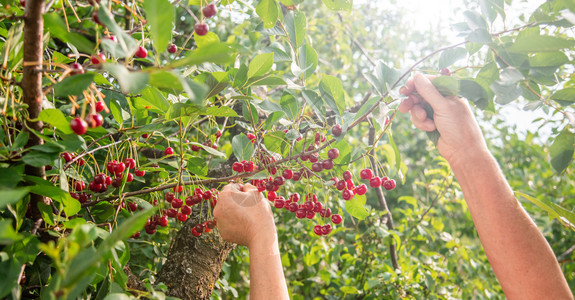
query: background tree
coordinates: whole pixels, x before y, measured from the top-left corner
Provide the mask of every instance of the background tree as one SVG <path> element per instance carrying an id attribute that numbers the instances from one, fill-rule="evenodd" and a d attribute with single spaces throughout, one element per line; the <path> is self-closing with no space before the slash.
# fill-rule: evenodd
<path id="1" fill-rule="evenodd" d="M 246 250 L 221 241 L 210 210 L 217 203 L 217 189 L 231 181 L 251 182 L 265 191 L 276 211 L 282 259 L 292 298 L 374 299 L 407 297 L 470 298 L 498 298 L 503 296 L 483 253 L 462 196 L 446 162 L 435 153 L 433 142 L 436 136 L 412 130 L 406 117 L 397 114 L 398 89 L 414 70 L 439 75 L 433 82 L 442 93 L 465 96 L 476 110 L 493 152 L 518 196 L 550 241 L 571 286 L 575 286 L 573 255 L 573 200 L 575 180 L 571 166 L 575 145 L 573 104 L 575 100 L 572 73 L 574 5 L 568 0 L 548 1 L 517 19 L 507 19 L 514 1 L 490 0 L 462 4 L 455 42 L 440 32 L 412 29 L 397 2 L 384 7 L 374 2 L 269 0 L 221 2 L 148 0 L 138 2 L 110 1 L 2 1 L 0 28 L 2 66 L 0 79 L 2 112 L 0 138 L 0 273 L 6 277 L 0 284 L 0 296 L 15 298 L 77 298 L 174 297 L 195 299 L 244 297 L 249 293 Z M 511 104 L 539 113 L 540 130 L 526 132 L 512 127 L 501 110 Z M 351 173 L 351 182 L 335 184 Z M 379 179 L 369 182 L 369 171 Z"/>

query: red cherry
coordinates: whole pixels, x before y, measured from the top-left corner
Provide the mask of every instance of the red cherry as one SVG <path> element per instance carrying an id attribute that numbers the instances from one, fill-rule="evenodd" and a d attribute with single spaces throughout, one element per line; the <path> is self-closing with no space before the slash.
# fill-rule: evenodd
<path id="1" fill-rule="evenodd" d="M 215 228 L 217 224 L 216 221 L 217 220 L 210 220 L 206 222 L 206 224 L 207 228 L 211 229 Z"/>
<path id="2" fill-rule="evenodd" d="M 203 23 L 198 23 L 200 24 L 195 24 L 194 28 L 195 34 L 199 35 L 197 36 L 202 36 L 206 35 L 209 31 L 209 28 L 207 24 Z"/>
<path id="3" fill-rule="evenodd" d="M 272 167 L 268 169 L 268 170 L 270 174 L 275 175 L 277 173 L 277 169 L 276 167 Z"/>
<path id="4" fill-rule="evenodd" d="M 346 182 L 343 180 L 339 180 L 341 181 L 337 181 L 335 185 L 337 190 L 343 191 L 346 187 Z"/>
<path id="5" fill-rule="evenodd" d="M 332 135 L 336 137 L 340 136 L 342 133 L 342 129 L 341 125 L 337 124 L 336 125 L 332 127 Z"/>
<path id="6" fill-rule="evenodd" d="M 269 201 L 273 201 L 278 198 L 276 193 L 272 191 L 270 191 L 269 193 L 268 191 L 267 197 Z"/>
<path id="7" fill-rule="evenodd" d="M 295 194 L 290 195 L 289 199 L 291 202 L 295 202 L 294 203 L 299 201 L 300 199 L 300 195 L 297 193 L 293 193 Z"/>
<path id="8" fill-rule="evenodd" d="M 127 177 L 126 181 L 128 182 L 132 182 L 133 180 L 133 175 L 132 173 L 128 173 L 127 176 Z"/>
<path id="9" fill-rule="evenodd" d="M 283 178 L 285 178 L 287 180 L 292 179 L 294 175 L 294 172 L 293 171 L 289 169 L 284 169 L 286 170 L 283 170 L 282 174 Z"/>
<path id="10" fill-rule="evenodd" d="M 200 237 L 201 235 L 202 234 L 197 232 L 195 227 L 193 227 L 191 231 L 192 235 L 196 237 Z"/>
<path id="11" fill-rule="evenodd" d="M 112 181 L 111 185 L 116 188 L 120 187 L 122 183 L 122 178 L 118 177 L 119 178 L 114 178 Z"/>
<path id="12" fill-rule="evenodd" d="M 185 222 L 186 221 L 188 217 L 187 215 L 182 213 L 178 213 L 177 215 L 177 219 L 182 222 Z"/>
<path id="13" fill-rule="evenodd" d="M 66 163 L 70 162 L 73 158 L 73 157 L 70 153 L 66 152 L 65 152 L 61 155 L 63 159 L 64 157 L 64 159 Z"/>
<path id="14" fill-rule="evenodd" d="M 451 72 L 448 68 L 444 68 L 440 70 L 440 74 L 444 76 L 451 76 Z"/>
<path id="15" fill-rule="evenodd" d="M 299 219 L 302 219 L 306 217 L 307 215 L 307 211 L 305 209 L 301 208 L 302 209 L 297 209 L 296 213 L 296 217 Z"/>
<path id="16" fill-rule="evenodd" d="M 106 179 L 106 175 L 102 173 L 98 174 L 97 173 L 94 177 L 94 182 L 98 184 L 104 184 Z"/>
<path id="17" fill-rule="evenodd" d="M 171 53 L 172 54 L 177 52 L 177 46 L 174 44 L 170 44 L 167 48 L 168 53 Z"/>
<path id="18" fill-rule="evenodd" d="M 215 135 L 217 137 L 215 138 L 220 138 L 222 135 L 221 131 L 217 131 Z"/>
<path id="19" fill-rule="evenodd" d="M 105 62 L 106 60 L 106 58 L 104 54 L 100 53 L 101 54 L 96 54 L 91 56 L 91 63 L 95 65 L 98 65 Z"/>
<path id="20" fill-rule="evenodd" d="M 25 7 L 26 3 L 26 1 L 24 0 L 20 0 L 19 2 L 22 7 Z"/>
<path id="21" fill-rule="evenodd" d="M 181 211 L 183 214 L 190 215 L 192 211 L 191 207 L 186 205 L 187 206 L 183 206 L 181 209 Z"/>
<path id="22" fill-rule="evenodd" d="M 114 172 L 114 167 L 116 163 L 117 165 L 117 161 L 116 160 L 112 160 L 107 163 L 106 168 L 108 172 L 113 174 Z"/>
<path id="23" fill-rule="evenodd" d="M 176 186 L 173 188 L 174 192 L 176 192 L 181 193 L 183 190 L 183 186 Z"/>
<path id="24" fill-rule="evenodd" d="M 116 36 L 107 36 L 109 37 L 105 37 L 105 39 L 108 39 L 112 41 L 113 42 L 117 43 L 118 41 L 118 40 Z"/>
<path id="25" fill-rule="evenodd" d="M 82 181 L 76 181 L 74 187 L 76 192 L 77 191 L 83 191 L 85 188 L 85 183 Z"/>
<path id="26" fill-rule="evenodd" d="M 98 127 L 102 125 L 104 121 L 103 117 L 99 114 L 91 114 L 86 117 L 86 121 L 90 128 L 94 128 Z"/>
<path id="27" fill-rule="evenodd" d="M 323 169 L 327 170 L 331 170 L 334 166 L 334 164 L 333 160 L 329 159 L 327 160 L 325 160 L 321 162 Z"/>
<path id="28" fill-rule="evenodd" d="M 321 230 L 323 235 L 327 235 L 327 234 L 331 233 L 332 229 L 330 224 L 327 224 L 323 226 Z"/>
<path id="29" fill-rule="evenodd" d="M 115 164 L 113 170 L 114 170 L 114 174 L 118 176 L 124 172 L 126 168 L 124 163 L 120 162 L 119 162 Z"/>
<path id="30" fill-rule="evenodd" d="M 373 176 L 373 171 L 370 169 L 364 169 L 360 171 L 360 175 L 361 179 L 366 180 L 368 180 L 372 178 Z"/>
<path id="31" fill-rule="evenodd" d="M 70 121 L 70 126 L 73 131 L 78 135 L 82 135 L 86 133 L 88 125 L 83 119 L 79 118 L 75 118 Z"/>
<path id="32" fill-rule="evenodd" d="M 317 202 L 318 198 L 317 197 L 314 193 L 311 193 L 307 194 L 305 198 L 307 202 L 308 201 L 313 202 Z"/>
<path id="33" fill-rule="evenodd" d="M 75 62 L 77 63 L 72 63 L 70 66 L 72 70 L 71 73 L 73 75 L 83 74 L 84 72 L 83 66 L 79 63 Z"/>
<path id="34" fill-rule="evenodd" d="M 145 170 L 142 170 L 136 169 L 134 173 L 135 175 L 139 177 L 143 177 L 145 174 Z"/>
<path id="35" fill-rule="evenodd" d="M 173 148 L 171 147 L 167 147 L 164 151 L 164 155 L 172 155 L 174 152 Z"/>
<path id="36" fill-rule="evenodd" d="M 135 56 L 139 58 L 146 58 L 147 56 L 147 52 L 146 48 L 145 48 L 141 46 L 140 46 L 135 53 Z"/>
<path id="37" fill-rule="evenodd" d="M 250 133 L 248 133 L 247 136 L 252 142 L 253 143 L 255 143 L 256 139 L 256 136 L 254 134 Z"/>
<path id="38" fill-rule="evenodd" d="M 205 200 L 209 200 L 213 196 L 211 191 L 209 190 L 208 190 L 204 192 L 202 196 L 203 199 Z"/>
<path id="39" fill-rule="evenodd" d="M 112 178 L 110 176 L 106 176 L 105 180 L 105 184 L 108 185 L 110 185 L 112 182 Z"/>
<path id="40" fill-rule="evenodd" d="M 281 176 L 277 176 L 279 177 L 275 177 L 273 183 L 274 181 L 274 185 L 278 186 L 282 186 L 285 182 L 285 178 Z"/>
<path id="41" fill-rule="evenodd" d="M 315 204 L 313 210 L 314 212 L 319 213 L 320 213 L 323 207 L 322 203 L 320 202 L 315 202 Z"/>
<path id="42" fill-rule="evenodd" d="M 98 10 L 94 10 L 94 12 L 92 14 L 92 18 L 95 23 L 99 25 L 103 25 L 102 24 L 99 18 L 98 14 Z"/>
<path id="43" fill-rule="evenodd" d="M 96 101 L 95 108 L 96 112 L 100 112 L 104 110 L 105 106 L 103 102 L 102 101 L 98 101 L 97 103 Z"/>
<path id="44" fill-rule="evenodd" d="M 232 169 L 235 171 L 240 173 L 244 171 L 244 165 L 242 163 L 238 162 L 234 162 L 232 166 Z"/>
<path id="45" fill-rule="evenodd" d="M 316 172 L 321 172 L 323 169 L 323 167 L 321 163 L 317 163 L 317 162 L 312 164 L 312 171 L 318 173 Z"/>
<path id="46" fill-rule="evenodd" d="M 168 202 L 172 202 L 175 198 L 175 197 L 174 193 L 170 192 L 167 192 L 165 195 L 165 200 Z"/>
<path id="47" fill-rule="evenodd" d="M 374 177 L 370 179 L 369 183 L 370 187 L 375 188 L 377 188 L 381 186 L 382 182 L 380 177 Z"/>
<path id="48" fill-rule="evenodd" d="M 212 3 L 202 8 L 202 12 L 205 18 L 210 18 L 216 15 L 217 13 L 217 7 L 215 6 L 216 5 Z"/>
<path id="49" fill-rule="evenodd" d="M 355 186 L 352 180 L 348 180 L 347 179 L 346 184 L 347 189 L 353 190 L 355 187 Z"/>
<path id="50" fill-rule="evenodd" d="M 361 184 L 361 185 L 357 187 L 354 189 L 354 193 L 360 195 L 364 195 L 367 191 L 367 186 L 365 184 Z"/>
<path id="51" fill-rule="evenodd" d="M 308 211 L 313 211 L 314 207 L 314 203 L 310 201 L 306 201 L 304 204 L 304 208 Z"/>
<path id="52" fill-rule="evenodd" d="M 315 225 L 314 228 L 314 233 L 319 236 L 323 235 L 322 230 L 322 226 L 320 225 Z"/>
<path id="53" fill-rule="evenodd" d="M 133 212 L 137 210 L 138 208 L 138 204 L 134 202 L 130 202 L 129 204 L 128 202 L 128 209 Z"/>
<path id="54" fill-rule="evenodd" d="M 274 202 L 274 207 L 278 209 L 280 209 L 284 207 L 285 201 L 286 200 L 280 199 L 276 199 Z"/>
<path id="55" fill-rule="evenodd" d="M 389 191 L 389 190 L 393 190 L 396 186 L 396 184 L 395 180 L 391 179 L 383 182 L 383 184 L 382 184 L 385 189 Z"/>
<path id="56" fill-rule="evenodd" d="M 168 208 L 166 215 L 171 218 L 175 218 L 176 217 L 178 213 L 176 209 L 170 208 L 169 210 Z"/>
<path id="57" fill-rule="evenodd" d="M 332 159 L 332 160 L 337 158 L 339 155 L 339 150 L 335 148 L 331 148 L 333 149 L 328 150 L 328 158 Z"/>
<path id="58" fill-rule="evenodd" d="M 129 169 L 134 169 L 136 165 L 136 161 L 132 158 L 126 158 L 124 161 L 125 166 Z"/>
<path id="59" fill-rule="evenodd" d="M 78 193 L 73 192 L 69 192 L 70 196 L 75 199 L 79 200 L 80 196 Z"/>
<path id="60" fill-rule="evenodd" d="M 352 199 L 354 195 L 352 191 L 346 189 L 346 190 L 343 191 L 342 195 L 343 199 L 347 201 L 348 200 Z"/>
<path id="61" fill-rule="evenodd" d="M 164 215 L 160 217 L 158 224 L 163 227 L 166 227 L 167 226 L 169 222 L 168 217 L 167 215 Z"/>
<path id="62" fill-rule="evenodd" d="M 248 161 L 244 163 L 243 162 L 244 171 L 247 172 L 251 172 L 255 170 L 255 165 L 253 161 Z"/>
<path id="63" fill-rule="evenodd" d="M 343 178 L 346 182 L 347 181 L 352 179 L 352 173 L 349 171 L 345 171 L 343 174 Z"/>
<path id="64" fill-rule="evenodd" d="M 313 219 L 315 216 L 315 212 L 312 210 L 308 210 L 306 214 L 306 218 L 309 219 Z"/>
<path id="65" fill-rule="evenodd" d="M 180 198 L 176 198 L 172 200 L 171 205 L 173 208 L 177 209 L 182 207 L 183 206 L 183 202 Z"/>
<path id="66" fill-rule="evenodd" d="M 293 173 L 293 177 L 292 180 L 297 181 L 299 181 L 300 180 L 302 175 L 301 172 L 297 171 Z"/>

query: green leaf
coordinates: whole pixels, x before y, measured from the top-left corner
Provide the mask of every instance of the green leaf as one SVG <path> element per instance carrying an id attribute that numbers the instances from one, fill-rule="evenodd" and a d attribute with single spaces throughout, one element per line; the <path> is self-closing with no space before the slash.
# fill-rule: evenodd
<path id="1" fill-rule="evenodd" d="M 165 67 L 168 68 L 177 68 L 187 66 L 197 65 L 206 62 L 210 62 L 218 64 L 228 64 L 234 61 L 237 55 L 234 51 L 229 45 L 222 43 L 212 43 L 205 46 L 188 52 L 188 54 L 183 58 L 179 60 L 173 62 Z"/>
<path id="2" fill-rule="evenodd" d="M 239 162 L 245 160 L 250 161 L 253 154 L 254 148 L 253 144 L 249 138 L 242 133 L 242 134 L 234 136 L 232 139 L 232 147 L 234 155 Z"/>
<path id="3" fill-rule="evenodd" d="M 353 4 L 353 0 L 322 0 L 322 1 L 330 10 L 339 11 L 351 11 Z"/>
<path id="4" fill-rule="evenodd" d="M 529 201 L 548 213 L 550 218 L 559 220 L 563 225 L 571 229 L 571 230 L 575 230 L 575 219 L 571 212 L 565 210 L 561 207 L 555 204 L 548 201 L 544 201 L 536 199 L 536 198 L 526 194 L 519 192 L 515 192 L 516 197 L 525 199 Z"/>
<path id="5" fill-rule="evenodd" d="M 32 182 L 36 184 L 30 187 L 30 192 L 50 198 L 57 202 L 61 204 L 64 211 L 69 218 L 79 212 L 81 208 L 79 201 L 71 197 L 69 193 L 53 185 L 49 182 L 37 177 L 30 176 L 26 176 L 26 180 L 27 180 Z"/>
<path id="6" fill-rule="evenodd" d="M 486 21 L 481 14 L 477 13 L 478 12 L 468 10 L 463 13 L 465 20 L 467 24 L 471 30 L 482 29 L 488 29 L 488 25 Z"/>
<path id="7" fill-rule="evenodd" d="M 322 100 L 316 92 L 309 90 L 302 90 L 302 95 L 308 105 L 311 107 L 314 112 L 316 116 L 320 121 L 325 122 L 325 108 Z"/>
<path id="8" fill-rule="evenodd" d="M 148 109 L 160 113 L 165 114 L 171 106 L 170 102 L 166 99 L 160 91 L 155 88 L 151 87 L 145 87 L 141 92 L 142 97 L 137 97 L 134 101 L 134 106 L 137 108 Z"/>
<path id="9" fill-rule="evenodd" d="M 341 82 L 337 77 L 331 76 L 324 76 L 321 80 L 319 86 L 320 91 L 323 98 L 327 105 L 339 116 L 341 116 L 345 110 L 345 98 L 343 86 Z"/>
<path id="10" fill-rule="evenodd" d="M 440 57 L 439 59 L 439 63 L 438 68 L 440 69 L 445 68 L 450 66 L 459 60 L 463 59 L 467 56 L 467 52 L 464 48 L 458 47 L 454 48 L 448 49 L 442 52 Z"/>
<path id="11" fill-rule="evenodd" d="M 476 29 L 469 34 L 466 39 L 467 41 L 472 42 L 478 44 L 488 44 L 492 42 L 492 37 L 490 33 L 485 29 Z"/>
<path id="12" fill-rule="evenodd" d="M 280 100 L 280 105 L 283 111 L 287 117 L 291 120 L 293 120 L 298 117 L 298 113 L 300 108 L 298 102 L 295 97 L 291 94 L 285 91 Z"/>
<path id="13" fill-rule="evenodd" d="M 284 117 L 285 113 L 282 111 L 275 111 L 267 117 L 264 123 L 263 128 L 264 130 L 268 130 L 272 129 L 274 125 L 276 125 L 279 120 Z"/>
<path id="14" fill-rule="evenodd" d="M 256 12 L 260 17 L 263 21 L 264 25 L 264 28 L 268 29 L 274 27 L 278 18 L 279 14 L 279 7 L 275 0 L 261 0 L 258 4 L 256 8 Z"/>
<path id="15" fill-rule="evenodd" d="M 274 53 L 264 53 L 258 55 L 249 63 L 247 77 L 248 75 L 248 79 L 256 76 L 260 76 L 270 71 L 274 63 L 273 59 Z"/>
<path id="16" fill-rule="evenodd" d="M 53 226 L 55 225 L 54 220 L 53 212 L 51 206 L 42 202 L 37 202 L 37 207 L 40 213 L 43 220 L 48 224 Z"/>
<path id="17" fill-rule="evenodd" d="M 22 159 L 25 164 L 36 167 L 40 167 L 52 164 L 52 162 L 58 158 L 58 153 L 48 153 L 40 151 L 30 151 L 24 155 Z"/>
<path id="18" fill-rule="evenodd" d="M 28 131 L 21 131 L 16 137 L 11 147 L 12 151 L 19 151 L 23 149 L 27 143 L 29 139 L 29 135 L 30 135 Z"/>
<path id="19" fill-rule="evenodd" d="M 291 46 L 297 49 L 302 45 L 305 39 L 306 31 L 306 19 L 304 14 L 300 12 L 289 11 L 284 18 L 284 23 L 289 36 L 291 42 Z"/>
<path id="20" fill-rule="evenodd" d="M 249 124 L 256 127 L 259 121 L 258 112 L 254 105 L 248 101 L 244 101 L 243 105 L 242 106 L 242 113 L 244 118 Z"/>
<path id="21" fill-rule="evenodd" d="M 553 94 L 550 98 L 560 103 L 561 105 L 566 106 L 575 103 L 575 87 L 569 87 L 571 88 L 566 88 L 558 91 Z"/>
<path id="22" fill-rule="evenodd" d="M 459 82 L 454 78 L 450 76 L 440 76 L 433 79 L 432 83 L 440 93 L 444 96 L 457 96 L 459 92 Z"/>
<path id="23" fill-rule="evenodd" d="M 52 126 L 56 128 L 65 134 L 72 134 L 73 132 L 70 127 L 69 122 L 61 111 L 57 109 L 45 109 L 40 112 L 39 116 L 39 120 Z"/>
<path id="24" fill-rule="evenodd" d="M 573 159 L 573 157 L 575 150 L 575 134 L 570 131 L 569 127 L 566 127 L 555 139 L 552 145 L 550 146 L 549 151 L 551 159 L 551 164 L 557 173 L 562 173 L 569 165 Z"/>
<path id="25" fill-rule="evenodd" d="M 286 134 L 282 131 L 274 131 L 276 132 L 271 132 L 266 134 L 264 137 L 264 144 L 269 151 L 277 153 L 284 155 L 287 150 L 288 145 L 286 139 Z"/>
<path id="26" fill-rule="evenodd" d="M 6 260 L 0 261 L 0 274 L 2 274 L 2 280 L 0 280 L 0 298 L 7 297 L 10 293 L 12 289 L 18 286 L 18 282 L 20 274 L 21 269 L 21 265 L 15 258 L 11 258 Z"/>
<path id="27" fill-rule="evenodd" d="M 371 73 L 364 73 L 363 75 L 374 88 L 379 95 L 382 96 L 386 94 L 389 88 L 397 82 L 400 77 L 400 72 L 387 66 L 384 62 L 380 60 L 377 64 L 373 72 Z"/>
<path id="28" fill-rule="evenodd" d="M 231 108 L 227 106 L 211 106 L 206 109 L 205 113 L 201 113 L 202 115 L 206 115 L 220 117 L 239 117 L 237 113 Z"/>
<path id="29" fill-rule="evenodd" d="M 15 188 L 17 185 L 22 179 L 22 178 L 24 171 L 24 166 L 25 165 L 22 164 L 8 168 L 0 168 L 0 188 L 9 188 L 7 189 Z"/>
<path id="30" fill-rule="evenodd" d="M 10 245 L 17 241 L 22 239 L 22 237 L 16 232 L 12 226 L 12 224 L 11 220 L 1 220 L 0 218 L 0 245 Z"/>
<path id="31" fill-rule="evenodd" d="M 561 38 L 556 36 L 538 35 L 529 35 L 525 36 L 519 36 L 515 41 L 508 49 L 510 52 L 523 53 L 550 52 L 554 52 L 562 49 L 566 49 L 571 48 L 575 46 L 575 40 Z"/>
<path id="32" fill-rule="evenodd" d="M 206 35 L 202 36 L 194 35 L 194 39 L 198 48 L 206 47 L 207 46 L 213 43 L 220 43 L 220 39 L 216 33 L 209 31 Z"/>
<path id="33" fill-rule="evenodd" d="M 94 78 L 94 73 L 87 73 L 67 77 L 63 80 L 55 85 L 54 86 L 54 96 L 57 97 L 78 96 L 82 95 L 83 91 L 87 89 L 93 82 Z"/>
<path id="34" fill-rule="evenodd" d="M 64 42 L 72 45 L 77 48 L 80 52 L 87 53 L 92 53 L 94 48 L 94 44 L 88 39 L 79 33 L 71 32 L 67 29 L 66 24 L 62 19 L 59 13 L 50 13 L 43 15 L 44 22 L 44 26 L 51 35 Z"/>
<path id="35" fill-rule="evenodd" d="M 17 188 L 19 189 L 0 190 L 0 210 L 4 210 L 5 207 L 9 205 L 13 204 L 21 200 L 25 196 L 29 193 L 29 189 L 27 188 Z"/>
<path id="36" fill-rule="evenodd" d="M 364 220 L 368 215 L 369 217 L 369 212 L 365 209 L 364 205 L 366 204 L 366 199 L 365 195 L 355 195 L 352 199 L 345 202 L 345 208 L 348 213 L 352 216 L 360 220 Z"/>
<path id="37" fill-rule="evenodd" d="M 478 108 L 482 109 L 486 109 L 489 104 L 489 99 L 486 91 L 480 84 L 473 80 L 468 79 L 464 79 L 459 81 L 459 95 L 474 103 Z"/>
<path id="38" fill-rule="evenodd" d="M 157 53 L 161 53 L 165 51 L 172 38 L 170 34 L 174 25 L 175 14 L 174 7 L 168 0 L 144 0 L 144 9 L 146 13 L 146 19 L 152 41 Z"/>
<path id="39" fill-rule="evenodd" d="M 318 63 L 318 57 L 317 53 L 314 48 L 307 44 L 300 47 L 298 52 L 300 53 L 298 58 L 300 67 L 304 72 L 305 79 L 306 78 L 310 77 L 315 71 L 317 67 Z"/>
<path id="40" fill-rule="evenodd" d="M 123 92 L 126 94 L 130 94 L 131 93 L 136 94 L 144 88 L 148 82 L 149 78 L 149 74 L 142 72 L 130 72 L 125 66 L 118 64 L 114 64 L 104 63 L 103 69 L 108 72 L 117 79 Z"/>
<path id="41" fill-rule="evenodd" d="M 123 29 L 115 22 L 114 17 L 108 10 L 105 5 L 100 5 L 98 11 L 98 16 L 100 21 L 105 25 L 107 29 L 114 33 L 118 41 L 115 43 L 108 39 L 103 39 L 103 43 L 107 43 L 107 46 L 112 48 L 110 52 L 115 58 L 121 58 L 128 57 L 132 56 L 139 47 L 139 43 L 133 38 Z"/>

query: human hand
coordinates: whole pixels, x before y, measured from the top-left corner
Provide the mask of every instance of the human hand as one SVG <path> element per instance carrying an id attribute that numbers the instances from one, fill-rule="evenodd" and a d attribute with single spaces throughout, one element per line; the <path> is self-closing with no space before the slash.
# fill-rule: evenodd
<path id="1" fill-rule="evenodd" d="M 246 246 L 249 248 L 262 240 L 270 240 L 272 243 L 276 238 L 276 231 L 272 212 L 269 204 L 257 188 L 249 184 L 227 184 L 218 195 L 218 201 L 214 211 L 214 216 L 217 221 L 219 232 L 223 239 L 227 241 Z"/>
<path id="2" fill-rule="evenodd" d="M 433 131 L 437 129 L 440 135 L 437 145 L 438 150 L 444 158 L 451 163 L 463 158 L 468 154 L 474 150 L 483 151 L 488 151 L 480 129 L 469 107 L 462 98 L 454 97 L 446 97 L 442 96 L 430 81 L 433 77 L 423 75 L 418 73 L 406 83 L 406 85 L 400 89 L 400 93 L 408 97 L 400 104 L 399 108 L 402 113 L 410 112 L 412 122 L 416 128 L 426 131 Z M 428 116 L 426 111 L 423 106 L 427 103 L 433 108 L 433 116 Z"/>

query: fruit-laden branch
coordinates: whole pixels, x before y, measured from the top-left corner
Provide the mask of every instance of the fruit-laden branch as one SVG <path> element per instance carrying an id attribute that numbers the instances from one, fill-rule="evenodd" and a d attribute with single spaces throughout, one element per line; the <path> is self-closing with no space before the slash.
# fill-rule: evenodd
<path id="1" fill-rule="evenodd" d="M 43 60 L 42 54 L 43 44 L 43 20 L 44 0 L 34 0 L 32 1 L 26 1 L 26 6 L 24 16 L 23 60 L 23 74 L 21 86 L 22 90 L 23 102 L 28 105 L 27 112 L 28 114 L 25 128 L 29 128 L 37 132 L 41 132 L 43 127 L 42 121 L 29 121 L 32 120 L 37 120 L 42 109 L 42 102 L 43 98 L 42 89 L 42 73 L 38 71 L 41 68 Z M 31 194 L 30 206 L 33 219 L 40 219 L 41 216 L 36 203 L 49 201 L 42 196 L 35 194 Z M 44 167 L 34 167 L 26 165 L 25 173 L 29 175 L 45 178 L 45 171 Z M 43 144 L 43 140 L 35 134 L 31 134 L 26 147 L 27 148 Z"/>
<path id="2" fill-rule="evenodd" d="M 386 214 L 386 225 L 389 230 L 393 230 L 394 228 L 393 218 L 388 206 L 381 185 L 375 189 L 380 207 Z M 390 239 L 389 251 L 392 265 L 395 270 L 399 270 L 398 258 L 395 244 L 394 239 Z M 379 171 L 376 160 L 375 153 L 373 147 L 369 154 L 368 154 L 373 172 L 374 172 L 374 176 L 379 177 Z M 376 141 L 375 139 L 376 133 L 373 124 L 370 124 L 369 135 L 369 144 L 373 146 Z"/>
<path id="3" fill-rule="evenodd" d="M 109 148 L 122 143 L 131 141 L 131 138 L 129 138 L 125 140 L 120 140 L 109 144 L 100 146 L 93 149 L 92 150 L 80 153 L 71 160 L 64 165 L 64 170 L 68 169 L 69 167 L 84 156 L 88 155 L 97 151 L 100 150 L 104 149 Z M 103 138 L 107 137 L 105 136 L 106 137 L 101 137 Z"/>

